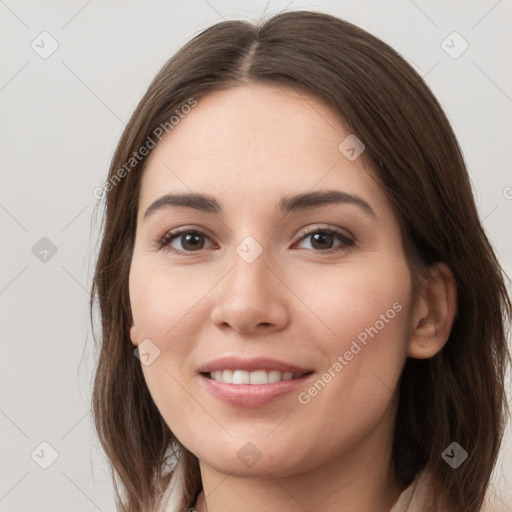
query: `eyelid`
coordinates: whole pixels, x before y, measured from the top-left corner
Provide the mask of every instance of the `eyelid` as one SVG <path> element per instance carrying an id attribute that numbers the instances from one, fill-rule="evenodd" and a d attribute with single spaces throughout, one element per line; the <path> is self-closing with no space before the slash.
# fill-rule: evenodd
<path id="1" fill-rule="evenodd" d="M 320 231 L 332 232 L 352 241 L 355 242 L 356 240 L 355 236 L 351 232 L 346 229 L 325 224 L 318 225 L 310 225 L 306 227 L 301 229 L 298 234 L 298 240 L 300 240 L 306 236 L 314 233 Z"/>

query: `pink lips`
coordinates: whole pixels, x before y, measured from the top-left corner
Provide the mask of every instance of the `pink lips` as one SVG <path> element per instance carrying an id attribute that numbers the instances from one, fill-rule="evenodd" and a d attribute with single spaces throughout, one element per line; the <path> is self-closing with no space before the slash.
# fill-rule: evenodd
<path id="1" fill-rule="evenodd" d="M 266 405 L 289 393 L 294 391 L 298 392 L 303 387 L 306 380 L 310 378 L 313 370 L 304 368 L 277 360 L 266 358 L 245 359 L 238 357 L 224 357 L 202 365 L 198 370 L 201 381 L 212 395 L 229 405 L 240 407 L 256 407 Z M 244 370 L 250 372 L 259 370 L 289 372 L 296 374 L 305 374 L 300 377 L 288 380 L 265 384 L 229 384 L 211 379 L 209 374 L 214 371 L 222 371 L 225 370 Z"/>

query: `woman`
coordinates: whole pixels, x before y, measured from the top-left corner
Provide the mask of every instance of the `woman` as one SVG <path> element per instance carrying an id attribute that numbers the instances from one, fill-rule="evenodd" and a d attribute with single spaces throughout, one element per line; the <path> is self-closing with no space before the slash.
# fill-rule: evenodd
<path id="1" fill-rule="evenodd" d="M 161 69 L 137 107 L 119 142 L 106 185 L 106 218 L 91 300 L 98 298 L 102 321 L 101 347 L 93 398 L 96 427 L 116 478 L 118 503 L 121 511 L 335 510 L 476 512 L 482 509 L 505 423 L 504 374 L 508 357 L 504 327 L 512 311 L 499 264 L 479 221 L 465 165 L 453 131 L 435 98 L 415 71 L 389 46 L 357 27 L 326 14 L 287 11 L 258 26 L 235 20 L 214 25 L 190 41 Z"/>

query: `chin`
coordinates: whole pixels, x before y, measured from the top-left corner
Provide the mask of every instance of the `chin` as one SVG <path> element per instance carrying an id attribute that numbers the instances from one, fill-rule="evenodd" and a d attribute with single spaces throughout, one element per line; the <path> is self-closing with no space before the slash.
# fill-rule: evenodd
<path id="1" fill-rule="evenodd" d="M 200 462 L 209 466 L 219 473 L 244 476 L 268 478 L 269 474 L 276 478 L 298 473 L 315 462 L 309 453 L 297 451 L 297 445 L 301 446 L 300 442 L 283 442 L 278 439 L 264 439 L 258 440 L 249 436 L 244 436 L 240 438 L 232 438 L 222 446 L 214 440 L 209 440 L 209 446 L 195 452 L 191 450 L 198 458 Z M 268 429 L 265 434 L 268 438 Z"/>

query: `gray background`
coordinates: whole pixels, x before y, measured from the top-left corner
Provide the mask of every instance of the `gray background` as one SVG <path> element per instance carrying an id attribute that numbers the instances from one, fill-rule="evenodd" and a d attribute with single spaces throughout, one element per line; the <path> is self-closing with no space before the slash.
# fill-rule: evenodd
<path id="1" fill-rule="evenodd" d="M 98 228 L 97 203 L 92 191 L 102 184 L 122 128 L 156 72 L 180 46 L 207 26 L 224 19 L 242 18 L 253 20 L 286 9 L 316 9 L 337 15 L 365 28 L 393 46 L 424 76 L 450 118 L 467 160 L 481 218 L 506 272 L 512 274 L 512 239 L 510 232 L 512 207 L 511 144 L 512 139 L 511 0 L 467 1 L 382 0 L 329 2 L 232 0 L 193 0 L 188 2 L 117 0 L 30 1 L 0 0 L 2 62 L 0 80 L 2 170 L 0 192 L 0 218 L 2 233 L 2 265 L 0 279 L 1 334 L 0 459 L 0 511 L 114 511 L 112 488 L 106 464 L 91 425 L 90 400 L 95 354 L 88 318 L 87 302 L 97 244 Z M 512 438 L 509 428 L 493 483 L 499 511 L 512 511 L 512 490 L 504 485 L 512 480 Z M 54 43 L 59 45 L 52 55 L 46 55 Z"/>

